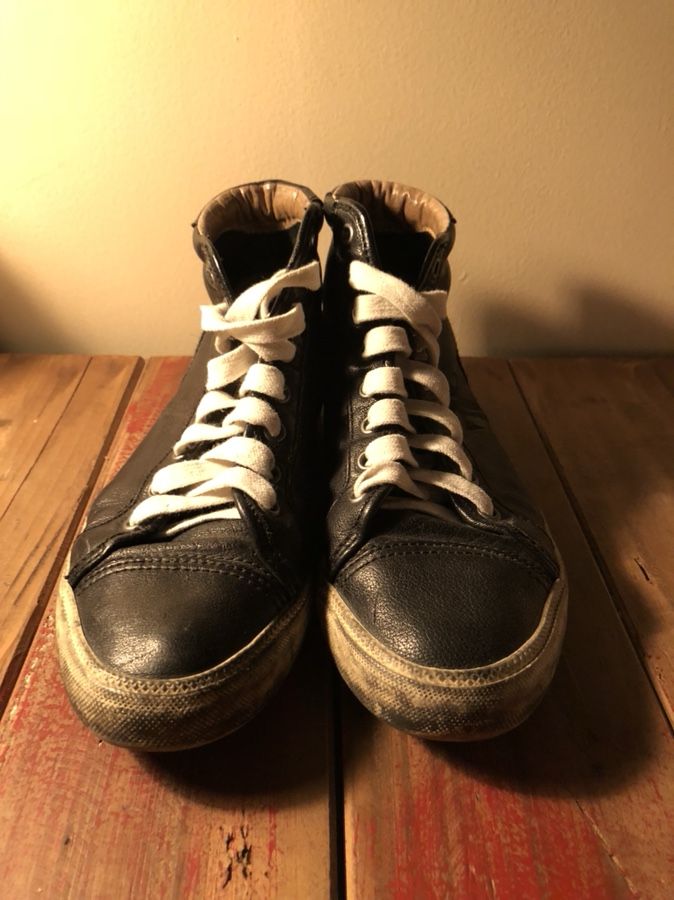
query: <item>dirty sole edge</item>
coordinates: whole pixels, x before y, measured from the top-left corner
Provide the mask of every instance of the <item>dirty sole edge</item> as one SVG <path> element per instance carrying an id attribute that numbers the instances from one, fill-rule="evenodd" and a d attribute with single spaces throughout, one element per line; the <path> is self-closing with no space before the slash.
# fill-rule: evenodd
<path id="1" fill-rule="evenodd" d="M 328 585 L 324 611 L 325 627 L 330 648 L 340 673 L 356 697 L 375 715 L 401 730 L 423 738 L 446 741 L 464 741 L 490 738 L 511 730 L 525 720 L 538 704 L 551 680 L 559 658 L 566 625 L 567 607 L 567 583 L 563 571 L 550 591 L 537 629 L 523 645 L 510 655 L 489 665 L 468 669 L 445 669 L 415 664 L 394 653 L 373 637 L 359 622 L 334 586 Z"/>
<path id="2" fill-rule="evenodd" d="M 70 701 L 79 718 L 99 737 L 112 744 L 143 751 L 171 751 L 191 748 L 212 742 L 238 729 L 256 714 L 284 680 L 299 650 L 308 620 L 308 591 L 304 591 L 291 607 L 233 656 L 206 671 L 188 676 L 164 679 L 121 675 L 105 667 L 92 651 L 84 636 L 73 591 L 66 579 L 61 579 L 55 613 L 55 635 L 61 676 Z"/>

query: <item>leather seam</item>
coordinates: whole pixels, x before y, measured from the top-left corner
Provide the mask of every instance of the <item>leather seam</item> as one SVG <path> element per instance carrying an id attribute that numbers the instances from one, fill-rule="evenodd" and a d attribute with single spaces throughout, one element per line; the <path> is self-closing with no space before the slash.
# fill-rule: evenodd
<path id="1" fill-rule="evenodd" d="M 197 552 L 191 553 L 186 551 L 181 553 L 157 555 L 136 553 L 111 559 L 102 566 L 100 570 L 111 568 L 126 564 L 151 564 L 156 563 L 160 564 L 164 562 L 182 564 L 196 564 L 203 563 L 216 565 L 221 564 L 227 565 L 232 564 L 237 568 L 256 568 L 260 564 L 253 558 L 246 558 L 226 556 L 222 553 L 209 553 Z"/>
<path id="2" fill-rule="evenodd" d="M 85 590 L 107 576 L 126 572 L 139 571 L 159 571 L 204 573 L 224 575 L 230 575 L 242 581 L 252 582 L 255 586 L 270 587 L 272 582 L 243 568 L 220 566 L 206 566 L 182 564 L 172 565 L 158 561 L 144 562 L 138 562 L 112 565 L 93 573 L 90 577 L 83 579 L 79 586 L 81 590 Z"/>
<path id="3" fill-rule="evenodd" d="M 357 574 L 362 568 L 375 561 L 398 556 L 425 556 L 462 555 L 466 556 L 477 555 L 506 560 L 531 573 L 535 580 L 543 586 L 548 586 L 543 574 L 537 566 L 531 565 L 512 555 L 492 549 L 471 547 L 467 545 L 455 545 L 448 547 L 430 549 L 417 546 L 410 542 L 402 542 L 398 545 L 386 545 L 397 549 L 387 552 L 371 551 L 364 556 L 360 556 L 342 571 L 341 575 L 348 580 Z M 399 550 L 400 547 L 407 547 L 411 549 Z"/>
<path id="4" fill-rule="evenodd" d="M 380 550 L 396 550 L 401 547 L 408 548 L 424 548 L 432 547 L 439 551 L 443 549 L 450 551 L 454 549 L 497 554 L 520 561 L 526 566 L 526 561 L 507 551 L 496 547 L 486 547 L 464 541 L 448 541 L 427 539 L 422 542 L 411 540 L 389 540 L 380 542 L 363 551 L 362 555 L 352 561 L 355 562 L 367 555 L 376 553 Z"/>
<path id="5" fill-rule="evenodd" d="M 169 557 L 155 557 L 150 555 L 142 556 L 137 555 L 127 558 L 119 558 L 111 560 L 97 571 L 105 571 L 130 565 L 130 566 L 149 565 L 153 567 L 160 567 L 164 565 L 192 565 L 197 567 L 202 564 L 216 568 L 235 568 L 251 572 L 251 577 L 264 577 L 260 572 L 256 571 L 245 562 L 241 560 L 211 556 L 191 556 L 186 554 L 181 556 Z"/>
<path id="6" fill-rule="evenodd" d="M 356 545 L 359 539 L 359 535 L 357 533 L 353 534 L 348 534 L 345 539 L 342 540 L 335 551 L 335 557 L 338 557 Z M 364 500 L 353 524 L 359 527 L 366 510 L 366 505 Z M 347 502 L 351 502 L 350 499 L 347 498 Z"/>

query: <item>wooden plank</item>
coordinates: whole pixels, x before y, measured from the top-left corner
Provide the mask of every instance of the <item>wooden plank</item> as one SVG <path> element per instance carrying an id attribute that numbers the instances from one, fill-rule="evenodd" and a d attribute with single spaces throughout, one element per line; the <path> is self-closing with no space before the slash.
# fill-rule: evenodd
<path id="1" fill-rule="evenodd" d="M 0 356 L 0 521 L 15 494 L 18 492 L 57 425 L 88 365 L 90 357 L 70 355 L 61 356 L 4 354 Z"/>
<path id="2" fill-rule="evenodd" d="M 153 357 L 146 362 L 137 388 L 132 395 L 124 416 L 123 427 L 118 430 L 109 452 L 105 467 L 101 474 L 96 492 L 108 482 L 127 460 L 135 448 L 151 428 L 159 414 L 174 395 L 187 367 L 189 359 L 184 357 Z"/>
<path id="3" fill-rule="evenodd" d="M 664 380 L 674 369 L 674 362 L 596 359 L 517 360 L 512 368 L 526 401 L 544 436 L 562 481 L 570 487 L 576 511 L 598 555 L 615 600 L 633 638 L 669 718 L 674 726 L 674 396 Z"/>
<path id="4" fill-rule="evenodd" d="M 654 900 L 671 896 L 672 846 L 669 816 L 674 797 L 672 753 L 665 719 L 616 612 L 567 498 L 505 361 L 481 360 L 466 363 L 475 391 L 528 487 L 545 512 L 565 560 L 570 581 L 570 607 L 568 633 L 559 671 L 538 712 L 518 730 L 494 740 L 469 744 L 434 744 L 405 736 L 368 715 L 345 689 L 343 705 L 344 812 L 346 884 L 348 898 L 438 898 L 605 897 L 642 896 Z"/>
<path id="5" fill-rule="evenodd" d="M 674 356 L 667 358 L 655 358 L 651 360 L 651 364 L 658 375 L 673 395 L 674 393 Z"/>
<path id="6" fill-rule="evenodd" d="M 0 854 L 0 879 L 5 895 L 122 900 L 126 898 L 251 897 L 323 898 L 329 896 L 329 704 L 325 651 L 313 635 L 287 682 L 259 717 L 235 735 L 206 748 L 174 754 L 136 754 L 101 743 L 78 722 L 69 707 L 58 678 L 50 608 L 38 634 L 0 730 L 0 831 L 5 837 Z M 159 360 L 147 365 L 109 457 L 105 479 L 151 424 L 164 400 L 174 391 L 186 361 Z"/>
<path id="7" fill-rule="evenodd" d="M 6 420 L 0 527 L 0 710 L 5 704 L 56 577 L 83 506 L 100 467 L 102 455 L 136 375 L 138 359 L 126 357 L 63 357 L 11 357 L 0 369 L 3 416 Z"/>

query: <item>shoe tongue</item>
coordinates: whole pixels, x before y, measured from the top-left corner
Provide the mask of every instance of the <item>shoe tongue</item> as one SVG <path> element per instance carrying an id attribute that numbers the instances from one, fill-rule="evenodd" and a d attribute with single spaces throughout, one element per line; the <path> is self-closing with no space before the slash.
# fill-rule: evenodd
<path id="1" fill-rule="evenodd" d="M 380 536 L 411 537 L 423 538 L 427 540 L 446 537 L 449 523 L 449 527 L 461 527 L 464 522 L 451 504 L 447 504 L 446 509 L 447 519 L 441 519 L 429 513 L 411 509 L 399 509 L 386 508 L 385 503 L 378 512 L 376 521 L 372 530 L 372 535 Z"/>

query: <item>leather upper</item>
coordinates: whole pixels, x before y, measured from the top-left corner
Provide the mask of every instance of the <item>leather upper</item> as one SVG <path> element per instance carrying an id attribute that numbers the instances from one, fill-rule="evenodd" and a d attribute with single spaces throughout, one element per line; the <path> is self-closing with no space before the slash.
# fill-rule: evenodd
<path id="1" fill-rule="evenodd" d="M 492 498 L 497 513 L 492 517 L 481 516 L 469 502 L 453 495 L 446 505 L 449 521 L 413 511 L 391 511 L 381 506 L 391 488 L 377 487 L 355 499 L 353 489 L 361 454 L 371 437 L 362 430 L 372 400 L 359 394 L 363 377 L 370 365 L 361 356 L 366 327 L 354 325 L 352 314 L 355 293 L 348 283 L 349 265 L 355 258 L 392 272 L 419 290 L 449 289 L 450 273 L 447 258 L 455 239 L 455 220 L 440 202 L 412 188 L 385 182 L 357 182 L 337 188 L 324 199 L 324 210 L 334 233 L 325 275 L 325 327 L 329 340 L 325 378 L 326 465 L 330 489 L 327 529 L 330 578 L 354 614 L 373 636 L 404 658 L 424 665 L 451 668 L 482 666 L 511 654 L 533 634 L 551 587 L 559 572 L 554 549 L 541 517 L 528 498 L 469 387 L 448 320 L 442 325 L 440 366 L 450 383 L 450 407 L 462 422 L 465 449 L 474 465 L 474 479 Z"/>
<path id="2" fill-rule="evenodd" d="M 219 541 L 214 532 L 209 540 L 203 534 L 199 543 L 191 538 L 188 543 L 168 542 L 123 548 L 114 552 L 79 582 L 76 592 L 81 623 L 91 649 L 98 658 L 129 675 L 157 675 L 175 677 L 204 671 L 230 657 L 256 636 L 282 609 L 289 595 L 260 564 L 247 545 L 246 539 Z M 232 522 L 228 529 L 232 539 L 235 531 L 245 526 Z"/>
<path id="3" fill-rule="evenodd" d="M 166 522 L 156 519 L 138 528 L 128 528 L 129 512 L 148 495 L 152 474 L 172 460 L 172 448 L 190 421 L 205 390 L 207 362 L 217 353 L 214 336 L 204 333 L 177 393 L 131 457 L 93 503 L 85 529 L 74 543 L 68 579 L 74 591 L 85 638 L 103 665 L 124 673 L 160 677 L 187 675 L 208 669 L 243 647 L 292 601 L 305 586 L 316 555 L 316 451 L 320 397 L 318 378 L 319 354 L 320 294 L 302 289 L 285 289 L 276 300 L 280 308 L 302 303 L 307 327 L 296 340 L 297 353 L 291 362 L 274 364 L 285 374 L 286 399 L 275 404 L 283 426 L 277 439 L 266 437 L 276 459 L 278 510 L 264 511 L 243 492 L 234 491 L 240 518 L 197 524 L 168 539 L 165 533 Z M 321 202 L 307 188 L 283 182 L 261 182 L 225 191 L 208 204 L 194 223 L 194 246 L 203 262 L 205 287 L 214 303 L 230 302 L 249 284 L 270 276 L 279 267 L 297 268 L 317 258 L 316 241 L 322 222 Z M 259 431 L 250 426 L 245 434 L 260 438 Z"/>

